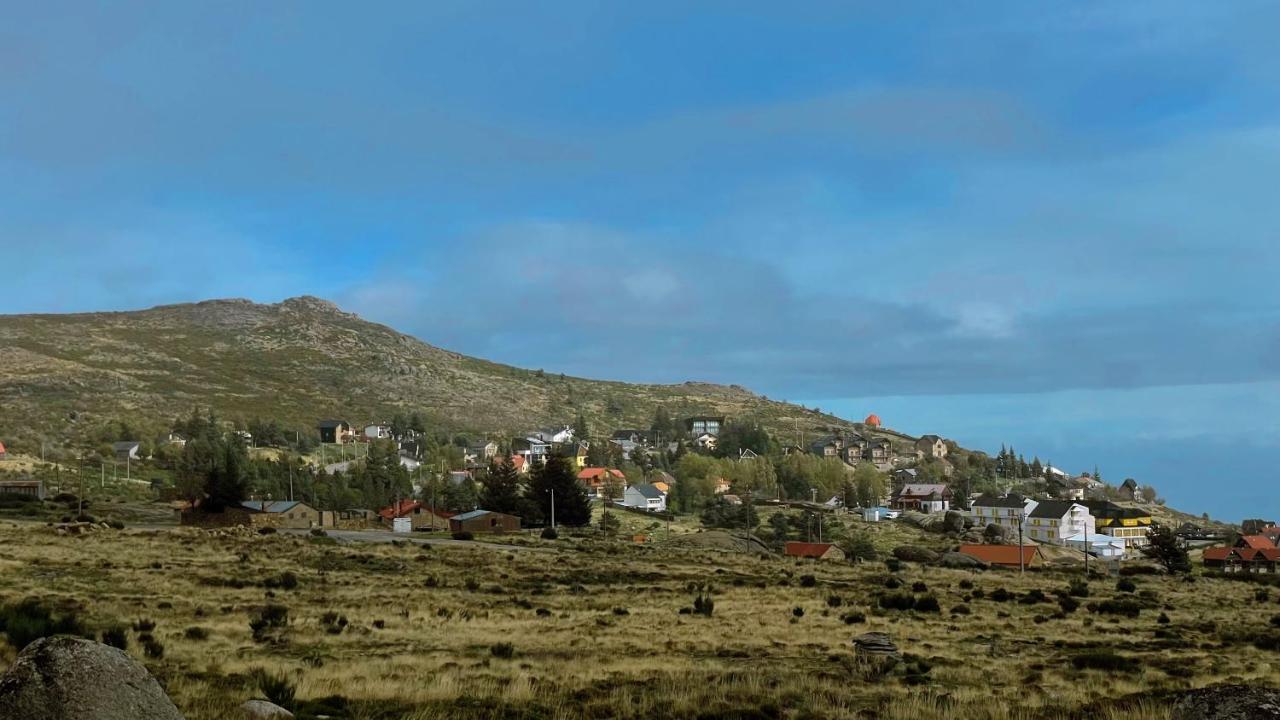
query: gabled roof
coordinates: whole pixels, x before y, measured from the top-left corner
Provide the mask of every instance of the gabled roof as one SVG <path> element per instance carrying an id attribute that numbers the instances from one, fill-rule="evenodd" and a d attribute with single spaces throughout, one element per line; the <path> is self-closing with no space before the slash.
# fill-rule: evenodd
<path id="1" fill-rule="evenodd" d="M 789 541 L 785 543 L 784 554 L 790 557 L 815 558 L 816 559 L 821 558 L 829 552 L 834 546 L 832 543 L 813 543 Z"/>
<path id="2" fill-rule="evenodd" d="M 1137 489 L 1139 484 L 1132 478 L 1126 478 L 1120 486 L 1124 488 Z"/>
<path id="3" fill-rule="evenodd" d="M 347 421 L 341 420 L 326 419 L 318 422 L 317 427 L 321 429 L 334 429 L 341 425 L 350 426 L 350 425 Z"/>
<path id="4" fill-rule="evenodd" d="M 113 449 L 117 452 L 125 451 L 140 447 L 141 443 L 138 441 L 119 441 L 113 443 Z"/>
<path id="5" fill-rule="evenodd" d="M 1044 500 L 1038 502 L 1028 515 L 1031 518 L 1039 518 L 1056 519 L 1061 518 L 1067 514 L 1073 506 L 1079 505 L 1084 506 L 1074 501 L 1068 500 Z"/>
<path id="6" fill-rule="evenodd" d="M 649 483 L 634 485 L 630 487 L 647 499 L 660 499 L 665 496 L 660 489 Z"/>
<path id="7" fill-rule="evenodd" d="M 489 514 L 492 512 L 487 510 L 479 509 L 455 515 L 452 520 L 464 521 L 484 516 Z"/>
<path id="8" fill-rule="evenodd" d="M 241 506 L 247 509 L 260 512 L 273 513 L 283 513 L 289 511 L 302 503 L 295 501 L 242 501 Z"/>
<path id="9" fill-rule="evenodd" d="M 1029 565 L 1039 554 L 1039 548 L 1035 546 L 965 544 L 960 546 L 959 552 L 991 564 L 1009 566 Z"/>
<path id="10" fill-rule="evenodd" d="M 409 515 L 415 510 L 422 507 L 422 502 L 411 500 L 401 500 L 397 504 L 382 509 L 378 511 L 378 515 L 388 520 Z"/>
<path id="11" fill-rule="evenodd" d="M 913 478 L 918 477 L 919 471 L 915 468 L 905 468 L 894 471 L 894 474 L 904 474 L 908 475 Z"/>
<path id="12" fill-rule="evenodd" d="M 1203 560 L 1226 561 L 1234 552 L 1236 548 L 1227 547 L 1210 547 L 1203 550 Z"/>
<path id="13" fill-rule="evenodd" d="M 908 484 L 903 487 L 898 497 L 927 497 L 935 493 L 941 496 L 949 493 L 947 484 Z"/>
<path id="14" fill-rule="evenodd" d="M 1267 537 L 1260 535 L 1241 536 L 1238 545 L 1240 547 L 1245 547 L 1258 550 L 1265 549 L 1275 549 L 1276 545 Z"/>
<path id="15" fill-rule="evenodd" d="M 577 479 L 584 481 L 600 479 L 603 480 L 606 475 L 610 476 L 616 479 L 625 479 L 625 474 L 621 471 L 614 468 L 590 467 L 582 470 L 577 473 Z"/>
<path id="16" fill-rule="evenodd" d="M 976 507 L 1023 508 L 1026 503 L 1026 499 L 1019 495 L 1011 494 L 1003 497 L 983 495 L 975 499 L 971 504 Z"/>

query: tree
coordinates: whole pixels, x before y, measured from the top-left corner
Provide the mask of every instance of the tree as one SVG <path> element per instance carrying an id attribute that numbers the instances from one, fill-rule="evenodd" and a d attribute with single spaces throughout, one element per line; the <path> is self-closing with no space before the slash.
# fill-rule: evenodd
<path id="1" fill-rule="evenodd" d="M 590 428 L 583 414 L 579 412 L 576 417 L 573 427 L 575 440 L 586 441 L 590 440 Z"/>
<path id="2" fill-rule="evenodd" d="M 756 422 L 748 422 L 730 421 L 722 428 L 717 440 L 715 455 L 719 457 L 724 457 L 735 459 L 739 457 L 742 450 L 751 450 L 760 455 L 771 454 L 773 443 L 767 431 Z"/>
<path id="3" fill-rule="evenodd" d="M 476 509 L 478 497 L 476 483 L 468 474 L 459 481 L 451 481 L 446 484 L 444 495 L 444 505 L 446 510 L 453 512 L 467 512 Z"/>
<path id="4" fill-rule="evenodd" d="M 557 523 L 572 526 L 587 526 L 591 520 L 590 502 L 585 489 L 578 481 L 567 459 L 559 453 L 552 453 L 544 463 L 534 468 L 530 484 L 530 494 L 532 499 L 542 510 L 545 517 L 549 519 L 551 515 L 552 498 L 554 497 L 555 518 Z"/>
<path id="5" fill-rule="evenodd" d="M 790 537 L 790 530 L 791 524 L 787 517 L 786 513 L 779 511 L 770 516 L 769 521 L 769 525 L 772 531 L 774 544 L 779 548 L 783 547 Z"/>
<path id="6" fill-rule="evenodd" d="M 414 411 L 409 418 L 409 429 L 418 433 L 426 433 L 426 424 L 423 415 L 418 411 Z"/>
<path id="7" fill-rule="evenodd" d="M 599 524 L 600 530 L 607 536 L 611 537 L 615 536 L 620 528 L 621 523 L 615 514 L 606 509 L 602 514 Z"/>
<path id="8" fill-rule="evenodd" d="M 872 561 L 876 559 L 877 551 L 869 536 L 864 532 L 857 532 L 851 534 L 840 543 L 840 548 L 845 554 L 847 560 L 851 562 L 862 561 Z"/>
<path id="9" fill-rule="evenodd" d="M 657 435 L 657 439 L 659 444 L 663 441 L 669 441 L 675 438 L 678 434 L 678 428 L 666 409 L 665 406 L 659 405 L 655 410 L 654 419 L 651 425 L 651 430 Z"/>
<path id="10" fill-rule="evenodd" d="M 1191 564 L 1187 551 L 1173 529 L 1158 523 L 1153 523 L 1148 534 L 1148 545 L 1141 549 L 1143 554 L 1159 563 L 1170 573 L 1179 573 L 1188 574 L 1191 570 Z"/>
<path id="11" fill-rule="evenodd" d="M 721 498 L 705 507 L 701 515 L 701 521 L 706 527 L 748 530 L 758 524 L 758 517 L 754 507 L 750 502 L 745 502 L 740 505 L 733 504 Z"/>
<path id="12" fill-rule="evenodd" d="M 207 475 L 204 487 L 205 499 L 201 509 L 208 512 L 220 512 L 228 508 L 238 506 L 248 495 L 247 457 L 243 445 L 234 441 L 221 441 L 221 455 Z"/>
<path id="13" fill-rule="evenodd" d="M 885 481 L 884 474 L 868 463 L 862 463 L 854 470 L 853 483 L 859 507 L 873 507 L 879 504 L 885 493 Z"/>
<path id="14" fill-rule="evenodd" d="M 521 508 L 521 495 L 522 485 L 520 473 L 516 468 L 512 457 L 507 455 L 499 462 L 492 463 L 481 482 L 480 501 L 481 506 L 490 511 L 512 514 L 517 514 Z"/>

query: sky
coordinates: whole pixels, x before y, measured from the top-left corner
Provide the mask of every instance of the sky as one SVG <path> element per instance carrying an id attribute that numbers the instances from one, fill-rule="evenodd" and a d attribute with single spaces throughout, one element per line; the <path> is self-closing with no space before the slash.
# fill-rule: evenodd
<path id="1" fill-rule="evenodd" d="M 1139 0 L 1125 3 L 591 2 L 0 3 L 0 313 L 120 310 L 227 296 L 270 302 L 309 293 L 448 349 L 527 367 L 602 379 L 728 382 L 858 419 L 872 410 L 906 433 L 935 432 L 993 453 L 1003 443 L 1066 468 L 1154 485 L 1174 506 L 1227 519 L 1279 516 L 1280 408 L 1280 48 L 1274 41 L 1280 6 L 1266 2 Z"/>

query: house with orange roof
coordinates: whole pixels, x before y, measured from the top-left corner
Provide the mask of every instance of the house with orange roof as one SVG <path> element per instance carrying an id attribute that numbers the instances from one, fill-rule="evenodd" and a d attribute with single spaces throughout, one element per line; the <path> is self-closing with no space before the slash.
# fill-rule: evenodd
<path id="1" fill-rule="evenodd" d="M 602 496 L 606 484 L 612 482 L 617 485 L 619 493 L 626 482 L 626 476 L 622 471 L 615 468 L 589 467 L 579 471 L 576 477 L 589 491 L 598 497 Z"/>
<path id="2" fill-rule="evenodd" d="M 802 559 L 843 561 L 845 557 L 844 552 L 832 543 L 819 543 L 788 541 L 784 547 L 784 556 Z"/>
<path id="3" fill-rule="evenodd" d="M 975 558 L 989 565 L 1002 567 L 1019 568 L 1031 567 L 1043 561 L 1043 557 L 1038 546 L 1020 545 L 1004 545 L 962 544 L 957 552 Z"/>

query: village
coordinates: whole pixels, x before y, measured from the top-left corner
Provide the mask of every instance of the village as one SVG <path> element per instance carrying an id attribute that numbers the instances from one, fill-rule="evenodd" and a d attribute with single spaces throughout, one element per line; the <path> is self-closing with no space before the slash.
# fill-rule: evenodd
<path id="1" fill-rule="evenodd" d="M 1103 567 L 1144 557 L 1160 506 L 1154 491 L 1129 478 L 1114 488 L 1088 472 L 1073 476 L 1036 458 L 1029 464 L 1003 447 L 995 459 L 966 451 L 938 435 L 908 436 L 886 429 L 873 413 L 854 431 L 833 432 L 806 443 L 780 444 L 753 423 L 708 414 L 673 420 L 659 410 L 652 429 L 618 429 L 601 438 L 590 437 L 583 421 L 502 438 L 450 444 L 443 448 L 406 420 L 357 424 L 337 419 L 318 420 L 310 459 L 295 458 L 287 486 L 260 481 L 245 486 L 245 496 L 212 509 L 203 485 L 183 493 L 177 484 L 152 479 L 148 486 L 171 506 L 173 521 L 183 526 L 411 534 L 469 540 L 482 536 L 555 535 L 560 528 L 592 525 L 614 536 L 620 529 L 615 513 L 655 521 L 629 538 L 638 544 L 660 541 L 675 517 L 701 517 L 701 525 L 772 536 L 776 552 L 800 558 L 858 560 L 856 527 L 822 536 L 823 517 L 866 524 L 896 521 L 953 533 L 956 554 L 977 565 L 1027 569 L 1047 560 L 1095 558 Z M 1213 524 L 1184 520 L 1169 530 L 1187 550 L 1199 550 L 1203 567 L 1219 572 L 1276 572 L 1280 532 L 1272 521 L 1250 520 L 1241 534 Z M 186 426 L 153 441 L 119 440 L 110 443 L 113 481 L 146 476 L 159 457 L 178 458 L 187 450 Z M 390 471 L 379 489 L 384 502 L 366 507 L 325 502 L 317 489 L 323 479 L 350 486 L 373 462 Z M 0 475 L 0 498 L 42 500 L 52 495 L 47 477 L 9 472 Z M 806 519 L 804 528 L 761 528 L 757 510 L 798 510 Z M 221 431 L 224 441 L 256 456 L 271 451 L 248 430 Z M 552 465 L 562 466 L 574 482 L 532 491 L 529 481 Z M 505 475 L 508 495 L 485 506 L 487 482 Z M 0 444 L 0 472 L 8 455 Z M 786 479 L 797 466 L 802 477 Z M 105 484 L 106 464 L 98 463 Z"/>

